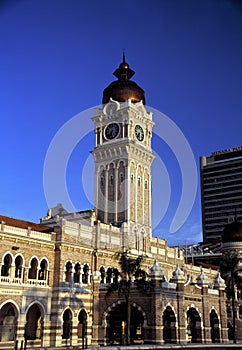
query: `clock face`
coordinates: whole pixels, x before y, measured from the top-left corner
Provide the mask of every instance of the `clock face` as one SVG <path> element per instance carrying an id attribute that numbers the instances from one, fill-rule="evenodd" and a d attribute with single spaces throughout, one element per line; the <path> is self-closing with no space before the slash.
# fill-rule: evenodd
<path id="1" fill-rule="evenodd" d="M 136 125 L 135 128 L 135 134 L 138 140 L 142 142 L 144 139 L 144 133 L 143 129 L 140 125 Z"/>
<path id="2" fill-rule="evenodd" d="M 107 125 L 105 131 L 105 137 L 110 140 L 116 138 L 119 133 L 119 125 L 116 123 L 111 123 Z"/>

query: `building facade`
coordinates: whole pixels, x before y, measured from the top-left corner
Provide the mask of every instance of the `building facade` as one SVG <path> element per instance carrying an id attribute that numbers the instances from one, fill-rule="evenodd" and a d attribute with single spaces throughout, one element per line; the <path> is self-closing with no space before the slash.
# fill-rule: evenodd
<path id="1" fill-rule="evenodd" d="M 242 147 L 238 147 L 236 148 L 214 152 L 209 157 L 201 157 L 200 162 L 201 186 L 202 219 L 203 225 L 203 241 L 216 240 L 221 238 L 224 226 L 233 220 L 236 213 L 240 216 L 242 216 Z"/>
<path id="2" fill-rule="evenodd" d="M 130 80 L 134 73 L 124 59 L 114 74 L 119 79 L 114 81 L 104 90 L 102 107 L 96 110 L 93 118 L 96 141 L 92 154 L 95 162 L 96 190 L 95 209 L 82 212 L 68 213 L 59 205 L 49 210 L 46 217 L 41 219 L 41 225 L 0 216 L 1 225 L 0 238 L 2 242 L 0 247 L 1 267 L 0 300 L 0 340 L 1 348 L 7 347 L 12 349 L 14 343 L 23 344 L 28 348 L 70 346 L 83 347 L 116 344 L 123 344 L 123 339 L 125 324 L 125 299 L 117 294 L 107 295 L 107 290 L 111 283 L 118 278 L 119 263 L 113 258 L 115 252 L 128 250 L 131 257 L 144 256 L 142 268 L 146 270 L 152 287 L 146 294 L 135 288 L 135 277 L 131 290 L 130 300 L 131 306 L 131 325 L 130 330 L 132 342 L 155 344 L 192 342 L 197 343 L 228 342 L 225 287 L 224 282 L 216 270 L 200 268 L 186 263 L 182 252 L 176 248 L 169 248 L 165 240 L 152 237 L 151 212 L 151 165 L 154 158 L 151 148 L 152 129 L 153 125 L 152 114 L 146 110 L 144 92 L 136 83 Z"/>

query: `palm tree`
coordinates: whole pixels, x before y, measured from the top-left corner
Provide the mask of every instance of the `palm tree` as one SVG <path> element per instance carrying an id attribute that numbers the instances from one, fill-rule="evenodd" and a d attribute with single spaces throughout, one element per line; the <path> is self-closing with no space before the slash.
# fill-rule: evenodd
<path id="1" fill-rule="evenodd" d="M 150 288 L 150 284 L 148 280 L 147 281 L 148 274 L 141 268 L 141 264 L 145 256 L 140 255 L 137 257 L 132 257 L 127 249 L 126 251 L 116 253 L 115 256 L 118 260 L 119 265 L 121 270 L 119 273 L 119 278 L 114 282 L 109 285 L 106 296 L 108 296 L 114 292 L 118 292 L 119 297 L 123 295 L 125 299 L 126 311 L 126 325 L 125 329 L 126 343 L 128 346 L 130 343 L 130 329 L 131 311 L 130 294 L 131 290 L 131 286 L 135 285 L 137 289 L 144 291 L 148 291 Z"/>
<path id="2" fill-rule="evenodd" d="M 226 285 L 226 290 L 228 298 L 232 300 L 232 326 L 233 338 L 233 342 L 236 343 L 236 329 L 235 325 L 236 319 L 235 296 L 235 284 L 240 290 L 242 286 L 242 269 L 239 264 L 241 260 L 240 256 L 237 252 L 233 251 L 229 251 L 224 254 L 220 263 L 220 268 L 221 276 L 225 279 Z"/>

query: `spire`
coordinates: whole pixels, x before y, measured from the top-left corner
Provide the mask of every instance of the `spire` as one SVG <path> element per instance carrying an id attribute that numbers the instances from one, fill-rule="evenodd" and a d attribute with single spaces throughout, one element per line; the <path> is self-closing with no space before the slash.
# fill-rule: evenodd
<path id="1" fill-rule="evenodd" d="M 125 63 L 125 49 L 123 47 L 123 63 Z"/>
<path id="2" fill-rule="evenodd" d="M 118 78 L 119 81 L 126 81 L 130 80 L 130 78 L 136 73 L 131 69 L 130 69 L 129 65 L 126 61 L 124 48 L 123 50 L 123 60 L 121 64 L 119 65 L 119 69 L 118 67 L 114 72 L 113 75 Z"/>

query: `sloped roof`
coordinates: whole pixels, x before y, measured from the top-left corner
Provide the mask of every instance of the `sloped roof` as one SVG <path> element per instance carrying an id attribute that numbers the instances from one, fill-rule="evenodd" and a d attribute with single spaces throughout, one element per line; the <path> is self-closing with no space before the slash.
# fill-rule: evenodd
<path id="1" fill-rule="evenodd" d="M 29 227 L 33 230 L 36 231 L 41 232 L 45 232 L 47 233 L 52 231 L 54 230 L 50 227 L 40 224 L 23 220 L 13 218 L 5 216 L 0 215 L 0 222 L 5 222 L 5 224 L 11 226 L 26 229 Z"/>

